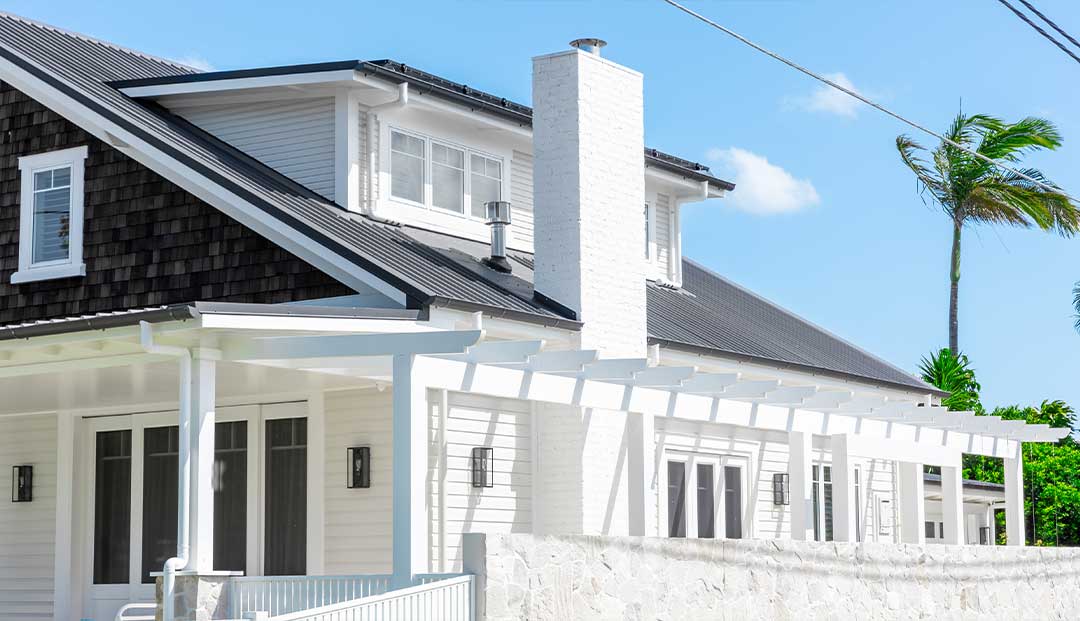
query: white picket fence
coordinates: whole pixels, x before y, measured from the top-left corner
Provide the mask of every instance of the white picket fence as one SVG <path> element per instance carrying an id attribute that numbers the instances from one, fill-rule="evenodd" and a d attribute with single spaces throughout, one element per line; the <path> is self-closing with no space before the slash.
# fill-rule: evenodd
<path id="1" fill-rule="evenodd" d="M 471 574 L 458 577 L 439 579 L 408 588 L 391 591 L 382 594 L 329 605 L 314 609 L 270 617 L 269 621 L 417 621 L 421 620 L 440 621 L 475 621 L 474 578 Z"/>
<path id="2" fill-rule="evenodd" d="M 328 576 L 264 576 L 231 578 L 229 586 L 230 616 L 236 619 L 242 618 L 245 613 L 256 612 L 266 613 L 273 619 L 295 613 L 306 613 L 310 611 L 340 604 L 354 602 L 385 594 L 395 595 L 406 590 L 390 591 L 391 576 L 387 574 Z M 460 577 L 460 574 L 424 574 L 416 576 L 415 587 Z"/>

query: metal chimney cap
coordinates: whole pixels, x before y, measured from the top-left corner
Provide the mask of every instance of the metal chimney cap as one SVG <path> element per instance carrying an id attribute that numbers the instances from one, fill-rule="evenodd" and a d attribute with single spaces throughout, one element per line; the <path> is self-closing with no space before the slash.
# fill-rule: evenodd
<path id="1" fill-rule="evenodd" d="M 607 45 L 607 42 L 598 38 L 582 38 L 571 41 L 569 45 L 574 48 L 591 53 L 598 56 L 601 54 L 601 48 Z"/>
<path id="2" fill-rule="evenodd" d="M 484 203 L 485 211 L 485 223 L 489 225 L 500 224 L 511 225 L 511 203 L 508 201 L 489 201 Z"/>

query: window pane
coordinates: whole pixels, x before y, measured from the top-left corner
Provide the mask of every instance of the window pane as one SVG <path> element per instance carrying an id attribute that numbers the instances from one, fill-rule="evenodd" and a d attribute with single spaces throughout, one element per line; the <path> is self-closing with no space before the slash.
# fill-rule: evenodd
<path id="1" fill-rule="evenodd" d="M 424 154 L 424 140 L 398 132 L 392 132 L 391 137 L 391 150 L 423 158 Z"/>
<path id="2" fill-rule="evenodd" d="M 930 539 L 935 538 L 935 526 L 934 522 L 930 521 L 926 521 L 924 524 L 924 532 L 925 538 Z"/>
<path id="3" fill-rule="evenodd" d="M 834 541 L 833 518 L 833 490 L 832 483 L 827 482 L 823 483 L 824 513 L 824 523 L 825 541 Z M 826 467 L 826 476 L 829 470 Z"/>
<path id="4" fill-rule="evenodd" d="M 486 218 L 484 203 L 491 201 L 496 201 L 501 200 L 501 181 L 484 176 L 473 174 L 471 180 L 471 212 L 474 217 L 481 218 Z"/>
<path id="5" fill-rule="evenodd" d="M 306 418 L 267 420 L 266 480 L 264 562 L 264 575 L 302 575 L 306 573 L 306 493 L 307 475 Z"/>
<path id="6" fill-rule="evenodd" d="M 812 516 L 814 536 L 815 541 L 822 541 L 821 526 L 820 477 L 819 465 L 812 465 L 812 502 L 813 516 Z"/>
<path id="7" fill-rule="evenodd" d="M 697 473 L 697 537 L 702 538 L 715 538 L 715 530 L 714 491 L 715 487 L 713 465 L 699 464 L 696 469 Z"/>
<path id="8" fill-rule="evenodd" d="M 56 169 L 52 170 L 52 187 L 56 188 L 70 185 L 71 177 L 71 170 L 69 166 L 64 168 Z"/>
<path id="9" fill-rule="evenodd" d="M 391 192 L 392 196 L 423 203 L 424 165 L 423 159 L 394 152 L 391 155 Z"/>
<path id="10" fill-rule="evenodd" d="M 176 554 L 178 486 L 178 426 L 170 427 L 148 428 L 144 430 L 142 578 L 144 584 L 154 582 L 149 573 L 162 571 L 165 561 Z"/>
<path id="11" fill-rule="evenodd" d="M 247 421 L 216 423 L 214 485 L 214 569 L 220 571 L 246 571 L 247 511 Z"/>
<path id="12" fill-rule="evenodd" d="M 684 462 L 669 461 L 667 465 L 668 490 L 668 527 L 669 537 L 686 537 L 685 492 L 685 466 Z"/>
<path id="13" fill-rule="evenodd" d="M 742 489 L 741 468 L 733 466 L 724 466 L 725 485 L 724 489 L 725 535 L 729 539 L 742 538 Z"/>
<path id="14" fill-rule="evenodd" d="M 45 171 L 34 173 L 34 191 L 43 190 L 52 188 L 52 182 L 53 170 L 47 170 Z"/>
<path id="15" fill-rule="evenodd" d="M 464 151 L 432 142 L 432 193 L 432 206 L 463 214 L 464 200 Z"/>
<path id="16" fill-rule="evenodd" d="M 68 259 L 69 254 L 70 222 L 70 186 L 61 188 L 38 191 L 34 191 L 32 258 L 33 263 Z"/>
<path id="17" fill-rule="evenodd" d="M 96 439 L 95 472 L 94 549 L 94 584 L 125 584 L 129 582 L 131 470 L 131 430 L 98 432 Z"/>

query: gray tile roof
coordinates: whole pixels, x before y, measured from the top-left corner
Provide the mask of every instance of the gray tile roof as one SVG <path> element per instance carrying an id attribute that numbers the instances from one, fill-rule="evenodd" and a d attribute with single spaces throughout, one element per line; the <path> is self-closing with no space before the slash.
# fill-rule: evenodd
<path id="1" fill-rule="evenodd" d="M 0 55 L 157 148 L 185 166 L 233 192 L 277 222 L 290 227 L 405 292 L 411 306 L 444 305 L 493 311 L 531 321 L 575 327 L 579 325 L 563 310 L 537 300 L 532 291 L 532 256 L 514 253 L 515 273 L 506 276 L 485 268 L 477 260 L 488 252 L 486 244 L 428 231 L 382 223 L 349 212 L 179 118 L 159 108 L 135 101 L 117 90 L 110 82 L 190 74 L 190 68 L 6 14 L 0 14 Z M 921 381 L 688 260 L 684 265 L 684 291 L 648 285 L 649 338 L 667 344 L 919 390 L 929 389 Z"/>

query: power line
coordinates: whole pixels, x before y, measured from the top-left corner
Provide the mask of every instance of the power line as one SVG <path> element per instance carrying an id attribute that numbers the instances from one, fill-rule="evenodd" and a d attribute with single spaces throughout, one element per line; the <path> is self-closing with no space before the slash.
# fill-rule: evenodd
<path id="1" fill-rule="evenodd" d="M 1033 21 L 1026 15 L 1017 9 L 1006 0 L 997 0 L 1015 14 L 1018 17 L 1076 61 L 1080 64 L 1080 57 L 1046 31 Z M 1031 6 L 1025 2 L 1025 6 Z"/>
<path id="2" fill-rule="evenodd" d="M 1049 25 L 1056 31 L 1067 39 L 1076 47 L 1080 48 L 1080 42 L 1079 42 L 1042 13 L 1026 0 L 1020 0 L 1020 2 L 1037 16 Z"/>
<path id="3" fill-rule="evenodd" d="M 1062 189 L 1046 183 L 964 146 L 916 122 L 910 120 L 890 110 L 855 91 L 845 87 L 825 77 L 759 45 L 735 32 L 673 0 L 662 0 L 666 3 L 720 31 L 725 33 L 752 48 L 798 71 L 830 86 L 906 124 L 972 156 L 1000 169 L 1011 173 L 1048 192 L 1060 194 L 1072 202 L 1080 202 Z"/>

